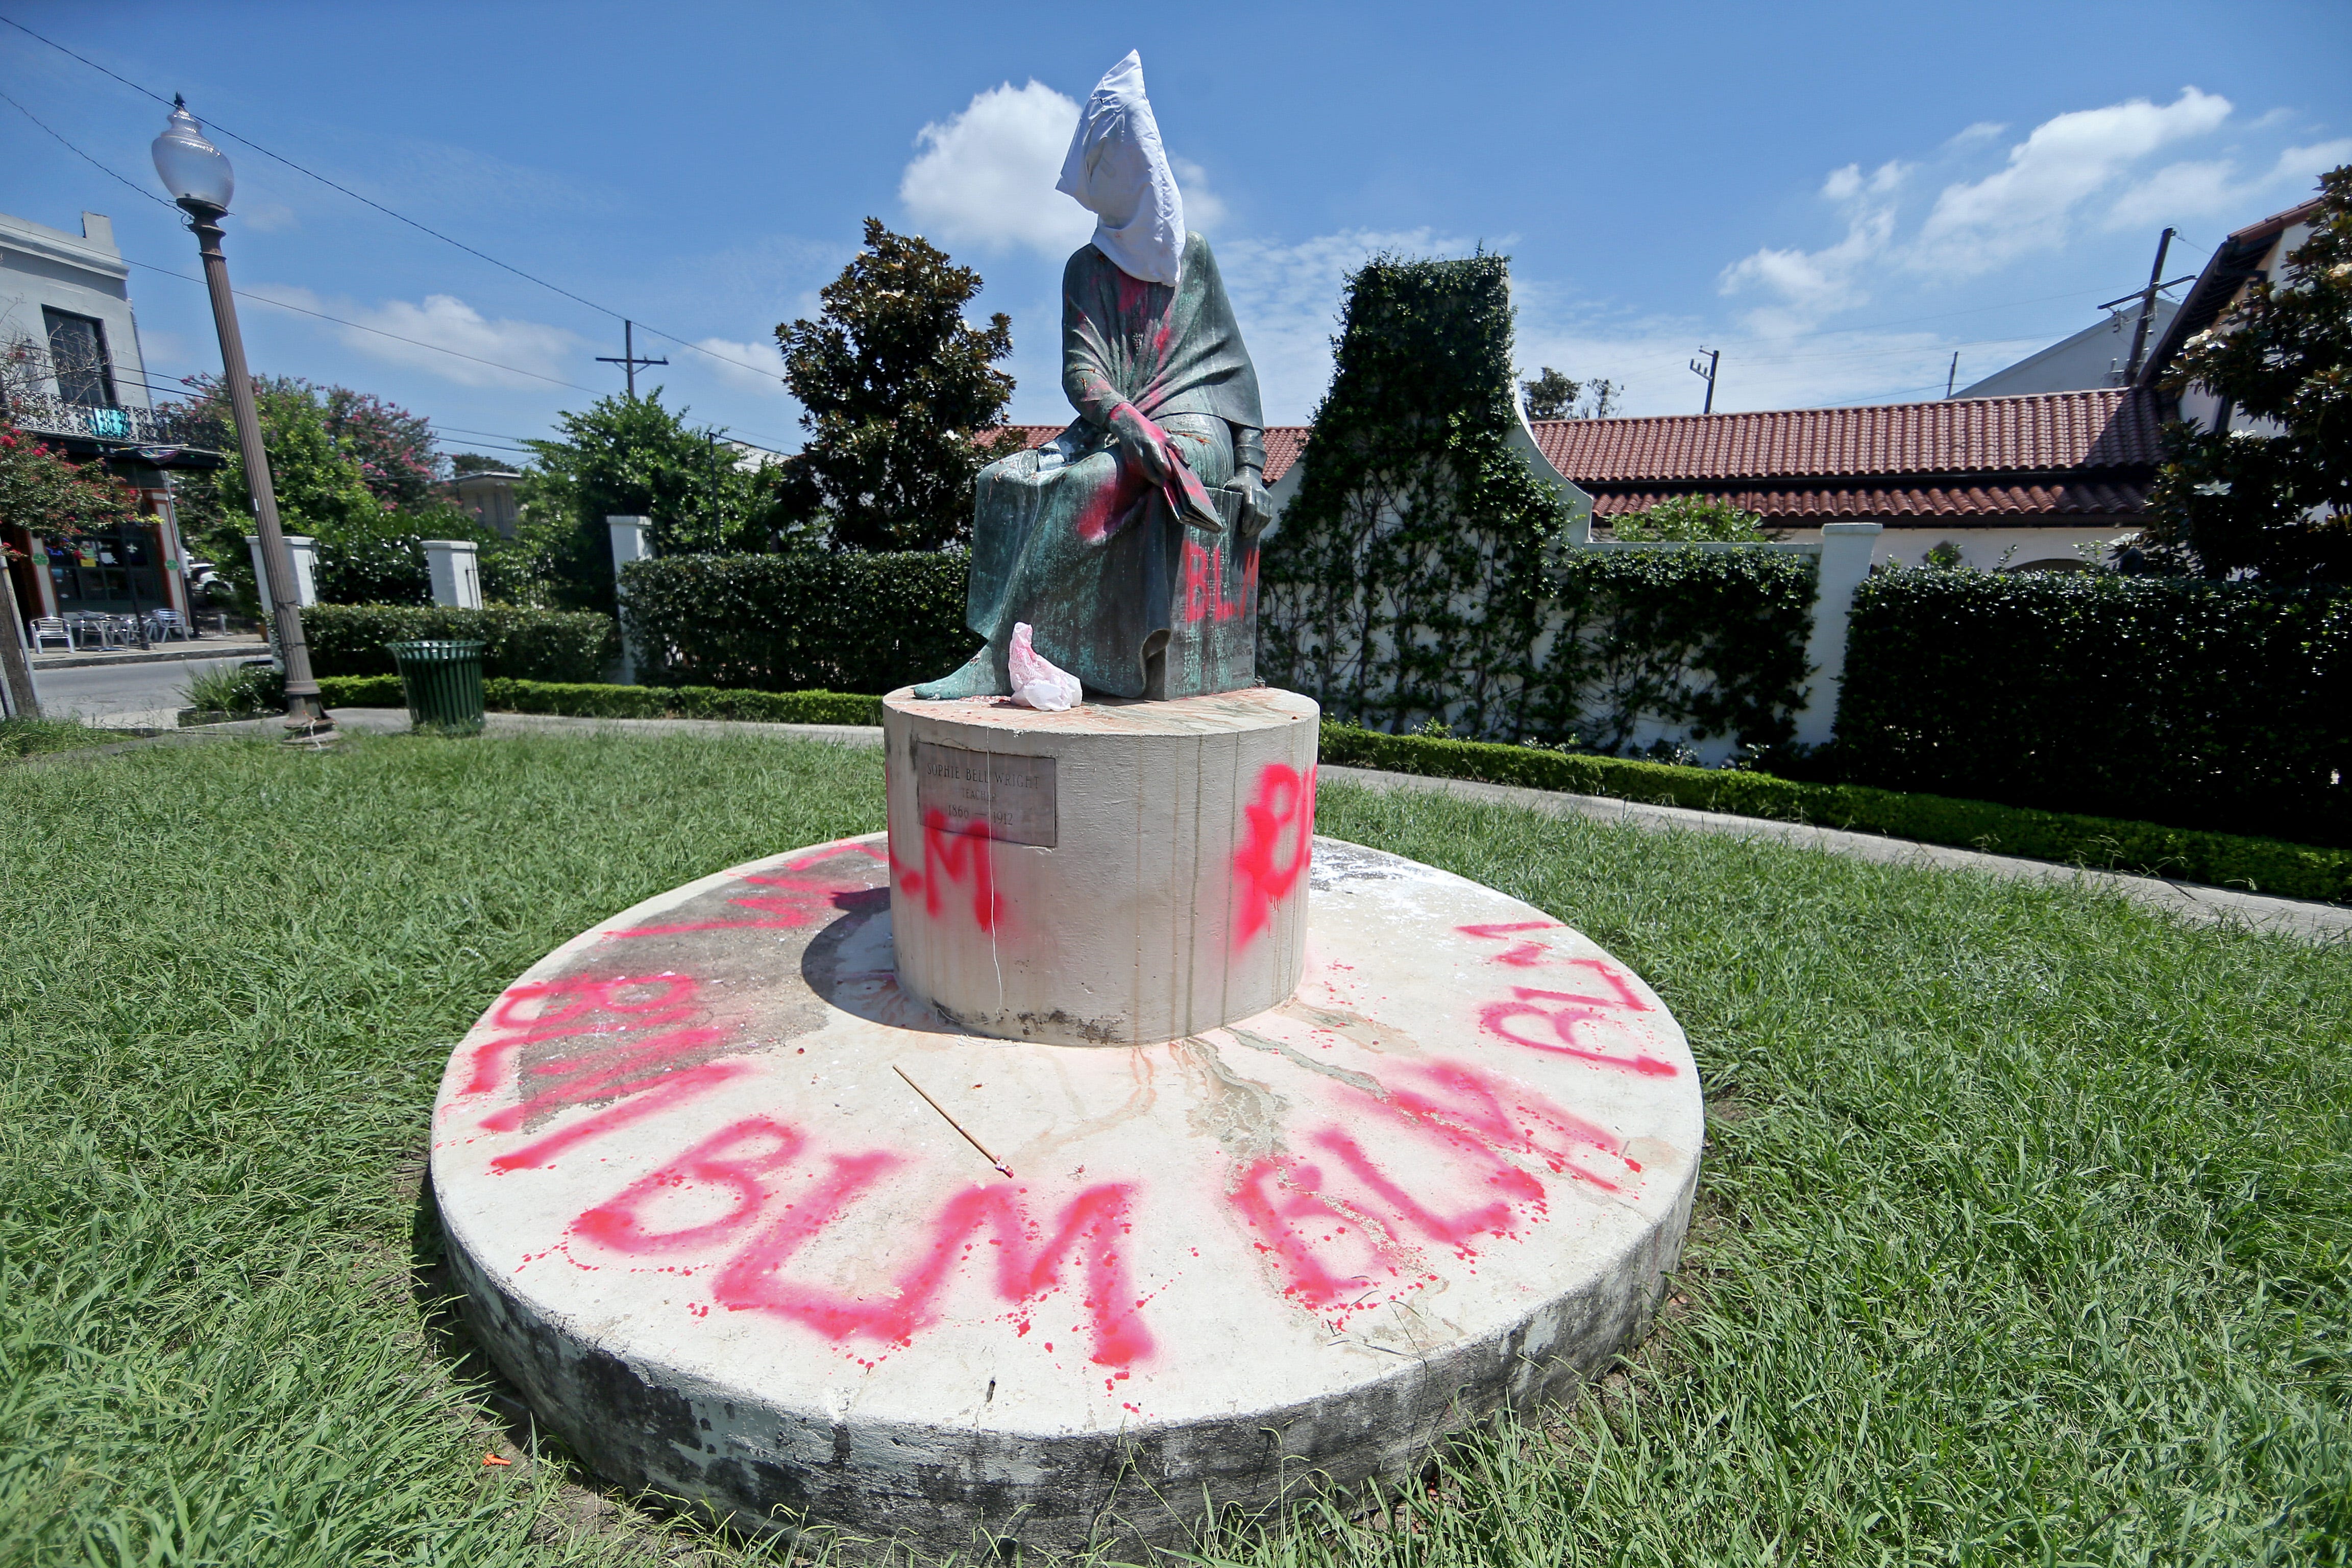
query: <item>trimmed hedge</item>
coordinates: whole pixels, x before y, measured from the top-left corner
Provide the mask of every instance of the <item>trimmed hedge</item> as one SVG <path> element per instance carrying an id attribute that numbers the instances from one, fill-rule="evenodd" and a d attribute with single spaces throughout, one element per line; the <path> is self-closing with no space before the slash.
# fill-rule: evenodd
<path id="1" fill-rule="evenodd" d="M 1537 748 L 1384 733 L 1327 723 L 1321 730 L 1321 761 L 1430 776 L 1462 778 L 1823 826 L 1929 843 L 2306 899 L 2352 901 L 2352 851 L 2098 817 L 1846 784 L 1805 784 L 1751 772 L 1698 769 Z"/>
<path id="2" fill-rule="evenodd" d="M 881 713 L 879 698 L 822 691 L 763 692 L 698 687 L 672 688 L 488 679 L 484 687 L 486 707 L 496 711 L 621 719 L 688 718 L 805 724 L 879 725 Z M 320 678 L 321 691 L 329 707 L 403 707 L 406 699 L 397 675 Z"/>
<path id="3" fill-rule="evenodd" d="M 665 681 L 767 691 L 817 689 L 882 692 L 946 674 L 964 662 L 980 644 L 965 625 L 970 553 L 959 549 L 937 552 L 682 555 L 629 563 L 624 570 L 627 615 L 653 673 Z"/>
<path id="4" fill-rule="evenodd" d="M 498 605 L 476 610 L 443 606 L 318 605 L 305 608 L 300 616 L 315 673 L 320 677 L 392 675 L 396 668 L 385 644 L 423 638 L 483 641 L 486 677 L 555 681 L 593 681 L 604 673 L 604 659 L 615 649 L 614 619 L 600 614 Z"/>
<path id="5" fill-rule="evenodd" d="M 2352 847 L 2352 592 L 2179 579 L 1914 570 L 1877 574 L 1856 592 L 1832 764 L 1837 776 L 1855 783 L 2207 828 L 2221 826 L 2310 843 Z"/>

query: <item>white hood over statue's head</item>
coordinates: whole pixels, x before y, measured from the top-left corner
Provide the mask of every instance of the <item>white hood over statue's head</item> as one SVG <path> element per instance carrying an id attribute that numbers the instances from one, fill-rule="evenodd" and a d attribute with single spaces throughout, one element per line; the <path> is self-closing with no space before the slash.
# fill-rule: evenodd
<path id="1" fill-rule="evenodd" d="M 1139 52 L 1131 51 L 1102 78 L 1084 106 L 1056 186 L 1098 216 L 1092 242 L 1123 271 L 1139 279 L 1174 286 L 1186 236 L 1181 198 L 1146 93 Z"/>

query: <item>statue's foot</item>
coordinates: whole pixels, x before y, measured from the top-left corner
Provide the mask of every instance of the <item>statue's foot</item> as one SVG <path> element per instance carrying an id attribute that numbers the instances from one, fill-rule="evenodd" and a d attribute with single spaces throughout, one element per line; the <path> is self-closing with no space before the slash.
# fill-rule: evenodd
<path id="1" fill-rule="evenodd" d="M 918 684 L 911 690 L 917 700 L 938 700 L 973 697 L 1010 696 L 1012 686 L 1001 658 L 992 647 L 983 647 L 959 669 L 937 680 Z"/>

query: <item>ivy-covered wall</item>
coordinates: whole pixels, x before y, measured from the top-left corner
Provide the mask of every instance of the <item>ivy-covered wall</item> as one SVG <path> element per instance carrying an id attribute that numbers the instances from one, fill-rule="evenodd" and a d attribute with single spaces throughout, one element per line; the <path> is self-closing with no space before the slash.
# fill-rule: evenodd
<path id="1" fill-rule="evenodd" d="M 1438 721 L 1464 736 L 1625 750 L 1662 738 L 1758 745 L 1788 742 L 1802 691 L 1816 572 L 1811 557 L 1766 550 L 1591 551 L 1569 544 L 1570 500 L 1522 451 L 1506 258 L 1485 256 L 1449 262 L 1377 258 L 1351 277 L 1331 388 L 1317 412 L 1302 479 L 1261 554 L 1261 677 L 1316 697 L 1330 719 L 1394 731 Z"/>
<path id="2" fill-rule="evenodd" d="M 1564 549 L 1551 563 L 1549 635 L 1534 661 L 1538 738 L 1550 742 L 1571 736 L 1587 747 L 1615 755 L 1641 751 L 1653 742 L 1725 742 L 1704 750 L 1787 745 L 1809 674 L 1806 653 L 1818 584 L 1818 555 L 1754 547 L 1707 549 L 1672 544 L 1622 551 Z"/>
<path id="3" fill-rule="evenodd" d="M 1557 487 L 1538 479 L 1509 437 L 1518 420 L 1506 259 L 1495 255 L 1446 262 L 1379 257 L 1352 275 L 1332 384 L 1318 411 L 1303 481 L 1264 547 L 1260 561 L 1261 676 L 1316 697 L 1329 715 L 1388 729 L 1440 715 L 1472 733 L 1517 736 L 1527 725 L 1526 656 L 1542 632 L 1545 550 L 1568 515 Z"/>

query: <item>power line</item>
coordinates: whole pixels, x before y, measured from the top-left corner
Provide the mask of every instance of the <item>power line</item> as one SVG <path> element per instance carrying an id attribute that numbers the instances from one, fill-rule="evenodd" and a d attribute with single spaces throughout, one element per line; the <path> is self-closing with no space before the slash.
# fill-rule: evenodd
<path id="1" fill-rule="evenodd" d="M 79 156 L 142 195 L 168 207 L 174 206 L 172 203 L 134 182 L 83 150 L 37 116 L 21 102 L 1 90 L 0 98 L 17 109 L 25 117 Z"/>
<path id="2" fill-rule="evenodd" d="M 217 132 L 383 214 L 489 264 L 614 319 L 631 321 L 624 312 L 604 306 L 502 260 L 395 210 L 243 136 L 208 118 L 203 122 Z M 172 103 L 161 94 L 118 73 L 6 16 L 0 16 L 1 22 L 163 105 Z M 699 344 L 648 325 L 647 331 L 718 362 L 767 374 L 766 368 L 711 351 Z"/>
<path id="3" fill-rule="evenodd" d="M 233 289 L 237 297 L 422 348 L 493 368 L 599 396 L 597 389 L 525 369 L 488 360 L 440 345 L 333 316 L 265 295 Z M 204 280 L 176 270 L 125 257 L 124 260 L 131 265 L 202 286 Z"/>
<path id="4" fill-rule="evenodd" d="M 233 289 L 236 296 L 310 316 L 344 327 L 372 333 L 517 374 L 596 395 L 597 389 L 452 350 L 444 346 L 339 318 L 266 296 Z M 67 148 L 120 183 L 177 213 L 176 205 L 156 195 L 87 152 L 31 113 L 22 103 L 0 90 L 0 96 Z M 126 264 L 201 285 L 205 280 L 174 269 L 124 257 Z"/>

